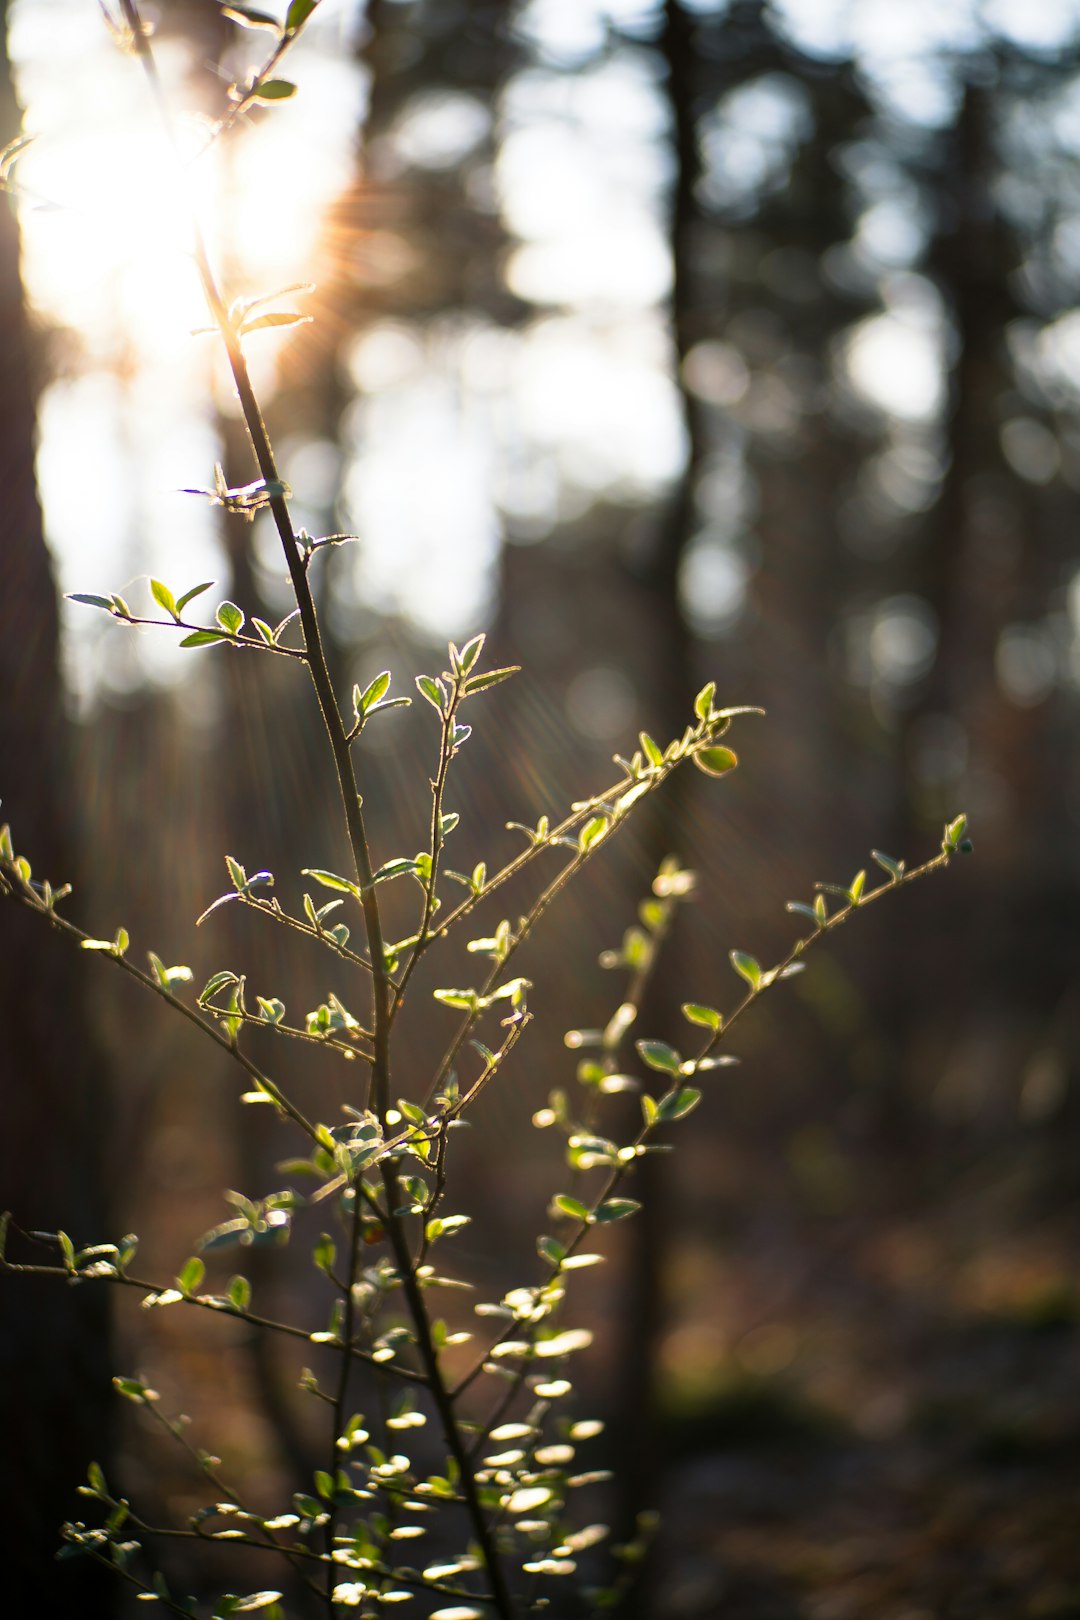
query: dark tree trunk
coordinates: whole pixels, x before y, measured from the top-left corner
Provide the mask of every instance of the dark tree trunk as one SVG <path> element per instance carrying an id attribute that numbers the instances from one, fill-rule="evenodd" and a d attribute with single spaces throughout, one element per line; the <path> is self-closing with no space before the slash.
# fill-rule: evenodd
<path id="1" fill-rule="evenodd" d="M 91 1458 L 109 1467 L 110 1394 L 109 1317 L 106 1291 L 89 1286 L 72 1291 L 49 1280 L 4 1278 L 0 1343 L 0 1536 L 3 1594 L 36 1620 L 96 1620 L 112 1611 L 113 1581 L 82 1564 L 55 1564 L 61 1522 L 80 1511 L 75 1491 Z M 4 358 L 4 386 L 0 393 L 0 551 L 5 575 L 0 593 L 0 790 L 18 851 L 55 884 L 74 878 L 78 795 L 72 775 L 59 672 L 57 600 L 34 481 L 35 401 L 33 346 L 21 289 L 17 220 L 12 203 L 0 202 L 0 351 Z M 0 908 L 0 1080 L 4 1101 L 4 1129 L 0 1139 L 0 1201 L 24 1228 L 66 1229 L 77 1246 L 105 1238 L 101 1162 L 108 1117 L 105 1080 L 91 1027 L 86 963 L 15 904 Z M 0 89 L 0 142 L 15 137 L 20 124 L 6 53 L 6 7 L 0 4 L 0 38 L 4 51 Z"/>

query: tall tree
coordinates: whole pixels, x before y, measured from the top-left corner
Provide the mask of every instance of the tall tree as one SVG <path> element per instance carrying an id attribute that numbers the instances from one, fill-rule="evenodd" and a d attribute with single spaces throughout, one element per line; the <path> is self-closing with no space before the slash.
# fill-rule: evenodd
<path id="1" fill-rule="evenodd" d="M 112 1611 L 112 1582 L 54 1560 L 60 1523 L 78 1512 L 73 1485 L 92 1458 L 108 1465 L 111 1399 L 108 1307 L 104 1289 L 59 1290 L 46 1279 L 6 1283 L 0 1351 L 0 1504 L 4 1548 L 0 1587 L 40 1620 L 66 1620 L 75 1612 L 94 1620 Z M 21 282 L 18 226 L 13 202 L 5 198 L 0 209 L 0 343 L 5 359 L 5 385 L 0 397 L 0 548 L 6 574 L 0 596 L 0 754 L 4 810 L 35 869 L 58 883 L 77 877 L 79 791 L 73 776 L 60 673 L 57 597 L 35 483 L 35 349 Z M 6 1098 L 6 1126 L 0 1142 L 0 1199 L 24 1229 L 66 1229 L 78 1246 L 104 1237 L 105 1203 L 102 1180 L 107 1084 L 93 1029 L 85 964 L 16 905 L 0 907 L 0 1073 Z M 0 7 L 0 143 L 18 136 L 20 122 L 7 51 L 7 6 Z"/>

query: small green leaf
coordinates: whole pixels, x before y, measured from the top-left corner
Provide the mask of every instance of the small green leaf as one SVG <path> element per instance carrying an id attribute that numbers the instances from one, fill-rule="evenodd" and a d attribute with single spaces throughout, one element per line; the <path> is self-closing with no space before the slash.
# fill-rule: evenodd
<path id="1" fill-rule="evenodd" d="M 314 1265 L 321 1271 L 328 1274 L 332 1271 L 336 1256 L 336 1249 L 332 1238 L 328 1234 L 322 1233 L 314 1247 L 312 1256 Z"/>
<path id="2" fill-rule="evenodd" d="M 666 1121 L 679 1119 L 690 1113 L 700 1102 L 702 1094 L 700 1090 L 687 1086 L 669 1094 L 662 1099 L 658 1107 L 658 1119 Z"/>
<path id="3" fill-rule="evenodd" d="M 182 612 L 188 603 L 211 588 L 215 581 L 209 581 L 197 585 L 189 589 L 176 601 L 177 611 Z"/>
<path id="4" fill-rule="evenodd" d="M 314 880 L 323 886 L 336 891 L 347 892 L 359 897 L 361 892 L 358 886 L 347 879 L 325 869 L 310 869 L 304 868 L 301 874 L 312 876 Z"/>
<path id="5" fill-rule="evenodd" d="M 285 26 L 287 31 L 291 32 L 303 26 L 318 4 L 320 0 L 291 0 L 286 15 Z"/>
<path id="6" fill-rule="evenodd" d="M 553 1198 L 552 1203 L 553 1209 L 564 1215 L 576 1220 L 585 1221 L 589 1219 L 589 1208 L 579 1200 L 568 1195 L 560 1194 Z"/>
<path id="7" fill-rule="evenodd" d="M 209 630 L 199 629 L 184 637 L 178 645 L 182 648 L 192 648 L 206 646 L 222 642 L 228 638 Z"/>
<path id="8" fill-rule="evenodd" d="M 961 842 L 964 838 L 967 823 L 966 816 L 962 814 L 946 825 L 943 840 L 943 847 L 952 852 L 957 851 Z"/>
<path id="9" fill-rule="evenodd" d="M 645 1125 L 651 1128 L 658 1118 L 659 1109 L 656 1100 L 647 1093 L 643 1093 L 641 1097 L 642 1112 Z"/>
<path id="10" fill-rule="evenodd" d="M 293 82 L 278 78 L 259 82 L 254 89 L 253 98 L 257 103 L 271 103 L 291 98 L 296 92 L 297 87 Z"/>
<path id="11" fill-rule="evenodd" d="M 441 682 L 427 675 L 421 675 L 416 677 L 415 683 L 419 691 L 440 714 L 445 714 L 446 692 Z"/>
<path id="12" fill-rule="evenodd" d="M 265 1608 L 281 1600 L 283 1595 L 279 1590 L 267 1590 L 251 1594 L 232 1603 L 232 1613 L 242 1613 Z"/>
<path id="13" fill-rule="evenodd" d="M 228 1298 L 234 1309 L 241 1313 L 246 1312 L 250 1303 L 252 1291 L 250 1282 L 244 1275 L 236 1275 L 231 1278 L 228 1287 Z"/>
<path id="14" fill-rule="evenodd" d="M 554 1267 L 560 1266 L 566 1254 L 565 1246 L 550 1236 L 542 1236 L 537 1239 L 537 1250 L 540 1258 Z"/>
<path id="15" fill-rule="evenodd" d="M 813 904 L 813 914 L 815 922 L 819 928 L 824 928 L 828 922 L 827 903 L 824 894 L 818 893 L 815 897 Z"/>
<path id="16" fill-rule="evenodd" d="M 876 850 L 872 850 L 871 855 L 876 864 L 888 873 L 894 883 L 902 879 L 906 863 L 896 860 L 883 852 Z"/>
<path id="17" fill-rule="evenodd" d="M 476 664 L 486 639 L 485 633 L 480 633 L 469 640 L 456 656 L 456 667 L 460 673 L 467 676 Z"/>
<path id="18" fill-rule="evenodd" d="M 333 1478 L 328 1472 L 321 1470 L 316 1470 L 313 1477 L 318 1495 L 326 1500 L 332 1500 L 335 1493 L 335 1483 Z"/>
<path id="19" fill-rule="evenodd" d="M 150 584 L 152 595 L 159 605 L 176 620 L 180 618 L 178 607 L 172 592 L 165 584 L 158 580 L 152 578 Z"/>
<path id="20" fill-rule="evenodd" d="M 245 617 L 241 609 L 235 604 L 227 600 L 218 605 L 215 615 L 216 621 L 225 630 L 233 634 L 238 634 L 242 628 L 245 621 Z"/>
<path id="21" fill-rule="evenodd" d="M 716 692 L 716 681 L 711 681 L 699 691 L 694 701 L 694 713 L 699 720 L 707 722 L 712 711 L 712 707 Z"/>
<path id="22" fill-rule="evenodd" d="M 478 993 L 472 989 L 467 990 L 443 988 L 432 991 L 434 999 L 450 1007 L 472 1012 L 476 1010 L 479 1002 Z"/>
<path id="23" fill-rule="evenodd" d="M 87 1475 L 89 1484 L 95 1492 L 101 1495 L 107 1495 L 107 1485 L 102 1468 L 95 1460 L 88 1464 Z"/>
<path id="24" fill-rule="evenodd" d="M 158 1400 L 158 1395 L 156 1391 L 148 1388 L 138 1380 L 126 1377 L 117 1376 L 112 1379 L 113 1388 L 121 1395 L 137 1404 L 145 1404 Z"/>
<path id="25" fill-rule="evenodd" d="M 647 733 L 643 731 L 638 734 L 643 753 L 651 765 L 658 768 L 663 766 L 664 760 L 663 752 L 653 738 Z"/>
<path id="26" fill-rule="evenodd" d="M 263 620 L 257 617 L 253 617 L 250 622 L 265 644 L 269 646 L 275 645 L 275 639 L 274 630 Z"/>
<path id="27" fill-rule="evenodd" d="M 353 694 L 354 712 L 357 719 L 362 719 L 385 695 L 391 683 L 392 676 L 390 670 L 384 670 L 378 675 L 361 691 L 359 685 L 355 686 Z"/>
<path id="28" fill-rule="evenodd" d="M 86 593 L 68 593 L 67 599 L 84 605 L 95 606 L 111 613 L 113 609 L 113 603 L 108 597 Z"/>
<path id="29" fill-rule="evenodd" d="M 609 1224 L 632 1215 L 641 1208 L 640 1202 L 632 1199 L 624 1198 L 610 1198 L 601 1203 L 595 1212 L 594 1218 L 597 1224 Z"/>
<path id="30" fill-rule="evenodd" d="M 205 1265 L 199 1257 L 193 1256 L 186 1261 L 177 1276 L 177 1283 L 182 1293 L 186 1296 L 193 1294 L 201 1284 L 205 1275 Z"/>
<path id="31" fill-rule="evenodd" d="M 716 1031 L 720 1029 L 722 1022 L 722 1016 L 719 1011 L 707 1006 L 688 1002 L 683 1004 L 681 1009 L 684 1016 L 690 1023 Z"/>
<path id="32" fill-rule="evenodd" d="M 230 970 L 221 970 L 210 977 L 197 998 L 200 1005 L 206 1005 L 221 989 L 238 982 L 237 975 Z"/>
<path id="33" fill-rule="evenodd" d="M 722 776 L 738 765 L 738 756 L 731 750 L 725 747 L 715 746 L 697 750 L 692 756 L 694 764 L 704 773 L 713 777 Z"/>
<path id="34" fill-rule="evenodd" d="M 578 840 L 578 848 L 581 853 L 586 853 L 601 840 L 611 825 L 607 817 L 600 814 L 590 819 L 581 829 Z"/>
<path id="35" fill-rule="evenodd" d="M 520 670 L 520 666 L 509 666 L 482 673 L 467 680 L 463 689 L 464 695 L 468 696 L 475 695 L 492 687 L 507 679 Z"/>
<path id="36" fill-rule="evenodd" d="M 762 970 L 758 961 L 749 954 L 733 950 L 730 954 L 730 960 L 737 973 L 756 991 L 760 986 L 762 978 Z"/>
<path id="37" fill-rule="evenodd" d="M 674 1075 L 678 1074 L 682 1060 L 680 1054 L 667 1043 L 653 1040 L 640 1040 L 635 1043 L 635 1047 L 643 1062 L 652 1069 Z"/>
<path id="38" fill-rule="evenodd" d="M 857 906 L 860 902 L 865 888 L 866 874 L 865 870 L 860 870 L 852 881 L 847 893 L 848 898 L 852 906 Z"/>
<path id="39" fill-rule="evenodd" d="M 395 858 L 388 861 L 378 868 L 373 875 L 372 885 L 378 884 L 401 875 L 412 875 L 418 872 L 418 864 L 415 859 L 403 858 Z"/>

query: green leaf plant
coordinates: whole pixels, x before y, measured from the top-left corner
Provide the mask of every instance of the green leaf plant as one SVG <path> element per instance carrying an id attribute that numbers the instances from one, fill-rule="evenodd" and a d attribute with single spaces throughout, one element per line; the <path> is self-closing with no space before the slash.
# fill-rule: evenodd
<path id="1" fill-rule="evenodd" d="M 227 305 L 196 225 L 195 259 L 251 442 L 259 478 L 235 491 L 218 471 L 208 497 L 246 515 L 266 507 L 278 531 L 295 607 L 275 628 L 222 601 L 208 624 L 185 617 L 206 582 L 178 592 L 156 579 L 149 590 L 165 618 L 140 617 L 116 594 L 76 597 L 127 624 L 151 622 L 185 632 L 183 644 L 283 655 L 307 667 L 337 779 L 350 870 L 303 869 L 310 886 L 295 914 L 274 896 L 274 876 L 226 857 L 229 885 L 199 922 L 227 903 L 240 905 L 328 950 L 354 975 L 359 1013 L 336 998 L 293 1017 L 282 998 L 249 995 L 243 973 L 223 968 L 195 991 L 190 970 L 149 951 L 139 960 L 123 927 L 111 938 L 89 937 L 59 909 L 70 889 L 39 879 L 0 828 L 0 895 L 35 912 L 52 928 L 137 981 L 237 1064 L 245 1103 L 269 1105 L 293 1140 L 288 1186 L 258 1198 L 229 1193 L 230 1217 L 199 1238 L 172 1278 L 143 1276 L 134 1235 L 79 1248 L 67 1233 L 26 1233 L 7 1215 L 0 1226 L 0 1270 L 136 1291 L 147 1309 L 186 1309 L 236 1318 L 253 1330 L 324 1347 L 337 1368 L 328 1382 L 303 1374 L 326 1462 L 271 1514 L 256 1512 L 139 1379 L 118 1376 L 114 1386 L 187 1452 L 208 1499 L 183 1525 L 151 1525 L 95 1461 L 81 1489 L 94 1517 L 63 1526 L 61 1555 L 104 1562 L 143 1597 L 178 1615 L 284 1614 L 282 1592 L 260 1581 L 276 1565 L 317 1594 L 329 1615 L 374 1614 L 388 1603 L 420 1600 L 430 1620 L 523 1616 L 550 1605 L 552 1589 L 578 1580 L 584 1607 L 608 1611 L 627 1581 L 614 1556 L 610 1585 L 596 1588 L 594 1548 L 608 1532 L 577 1505 L 603 1473 L 580 1464 L 578 1450 L 601 1426 L 569 1411 L 571 1361 L 591 1340 L 572 1318 L 574 1274 L 602 1262 L 606 1228 L 636 1214 L 634 1167 L 697 1107 L 735 1024 L 855 912 L 941 868 L 970 848 L 963 816 L 948 824 L 938 853 L 914 868 L 874 851 L 885 881 L 868 889 L 864 870 L 847 886 L 820 885 L 812 902 L 791 904 L 808 925 L 781 961 L 767 967 L 740 949 L 730 953 L 742 994 L 727 1011 L 688 1001 L 680 1046 L 648 1035 L 631 1042 L 646 985 L 694 875 L 667 859 L 622 944 L 601 959 L 625 978 L 618 1004 L 604 1029 L 570 1031 L 565 1042 L 580 1053 L 576 1090 L 556 1089 L 532 1123 L 563 1138 L 567 1188 L 555 1192 L 523 1284 L 448 1321 L 435 1302 L 471 1286 L 442 1254 L 467 1217 L 454 1212 L 452 1136 L 479 1097 L 507 1068 L 530 1023 L 530 982 L 513 971 L 514 957 L 549 909 L 649 796 L 689 762 L 716 779 L 739 765 L 724 739 L 736 718 L 757 711 L 717 707 L 712 682 L 699 693 L 684 733 L 663 747 L 645 733 L 606 789 L 532 825 L 514 824 L 525 846 L 503 865 L 453 872 L 443 858 L 458 817 L 445 808 L 446 785 L 489 693 L 515 670 L 483 667 L 484 635 L 449 649 L 446 669 L 414 680 L 437 725 L 436 768 L 417 767 L 432 795 L 427 846 L 413 856 L 376 856 L 368 836 L 357 761 L 366 727 L 410 697 L 390 696 L 390 672 L 355 690 L 344 714 L 332 683 L 308 571 L 319 542 L 297 532 L 244 356 L 252 305 Z M 454 1019 L 443 1048 L 410 1098 L 394 1093 L 395 1042 L 417 965 L 454 933 L 481 964 L 472 984 L 433 992 Z M 309 1244 L 327 1306 L 322 1322 L 279 1320 L 261 1312 L 247 1276 L 207 1284 L 219 1255 L 283 1242 L 294 1230 Z M 289 1041 L 327 1046 L 354 1064 L 360 1081 L 342 1119 L 310 1118 L 248 1048 L 252 1024 Z M 240 1585 L 207 1608 L 171 1591 L 152 1556 L 159 1536 L 230 1544 Z M 263 70 L 232 90 L 226 125 L 248 109 L 292 94 L 276 68 L 316 7 L 316 0 L 291 0 L 284 22 L 243 3 L 222 8 L 235 24 L 273 37 Z M 138 0 L 120 0 L 114 31 L 141 64 L 166 127 L 172 127 Z M 523 916 L 489 920 L 473 938 L 473 915 L 525 869 L 537 875 Z M 408 879 L 415 886 L 415 929 L 396 943 L 384 936 L 383 886 Z M 640 1098 L 640 1124 L 611 1136 L 606 1099 L 630 1091 Z M 449 1522 L 438 1543 L 460 1549 L 425 1560 L 422 1548 L 435 1514 Z M 434 1430 L 437 1465 L 414 1460 L 409 1434 Z M 392 1452 L 377 1444 L 357 1398 L 396 1441 Z M 10 1257 L 10 1235 L 33 1258 Z M 620 1549 L 627 1566 L 641 1549 Z"/>

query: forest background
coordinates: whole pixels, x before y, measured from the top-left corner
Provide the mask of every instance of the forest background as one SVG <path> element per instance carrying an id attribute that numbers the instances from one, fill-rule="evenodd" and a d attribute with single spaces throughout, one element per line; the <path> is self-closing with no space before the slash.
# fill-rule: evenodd
<path id="1" fill-rule="evenodd" d="M 315 320 L 252 350 L 298 514 L 311 532 L 360 535 L 327 557 L 319 580 L 339 683 L 417 666 L 446 639 L 488 627 L 497 662 L 522 662 L 474 759 L 462 821 L 496 834 L 592 787 L 640 729 L 677 735 L 701 682 L 765 710 L 724 788 L 694 787 L 602 861 L 529 961 L 552 1016 L 478 1123 L 469 1153 L 476 1208 L 527 1247 L 547 1183 L 528 1117 L 573 1070 L 562 1029 L 604 1022 L 613 994 L 597 959 L 627 927 L 659 854 L 674 846 L 702 879 L 672 953 L 672 977 L 713 1000 L 732 947 L 782 954 L 812 879 L 848 882 L 872 844 L 913 860 L 933 850 L 945 816 L 967 811 L 978 860 L 839 940 L 750 1027 L 677 1158 L 649 1170 L 652 1216 L 624 1239 L 591 1303 L 599 1340 L 591 1392 L 609 1417 L 616 1517 L 635 1499 L 663 1507 L 656 1614 L 877 1620 L 1080 1615 L 1076 1234 L 1080 601 L 1080 7 L 777 0 L 324 0 L 289 65 L 300 94 L 220 143 L 200 196 L 232 291 L 315 283 L 295 304 Z M 223 465 L 244 481 L 243 434 L 194 297 L 136 74 L 82 0 L 8 0 L 2 138 L 34 133 L 0 226 L 0 298 L 6 388 L 0 401 L 0 792 L 36 869 L 76 881 L 77 916 L 209 973 L 231 952 L 272 983 L 277 945 L 232 918 L 192 939 L 191 921 L 221 888 L 221 853 L 284 873 L 317 854 L 333 868 L 333 790 L 297 692 L 223 651 L 196 658 L 63 603 L 57 593 L 205 579 L 272 623 L 285 608 L 270 534 L 182 492 Z M 220 1218 L 220 1186 L 257 1184 L 277 1151 L 239 1110 L 229 1079 L 129 990 L 7 910 L 0 917 L 0 1203 L 87 1242 L 134 1228 L 167 1271 L 191 1230 Z M 251 1478 L 310 1461 L 293 1367 L 211 1324 L 117 1311 L 90 1293 L 6 1283 L 0 1342 L 0 1484 L 6 1579 L 37 1584 L 41 1617 L 72 1612 L 49 1559 L 88 1458 L 111 1446 L 143 1493 L 182 1508 L 190 1482 L 102 1392 L 125 1360 L 197 1417 Z M 169 0 L 156 9 L 161 52 L 177 101 L 214 118 L 251 42 L 208 0 Z M 401 798 L 423 725 L 411 712 L 387 726 L 367 802 L 403 849 L 421 841 L 425 803 Z"/>

